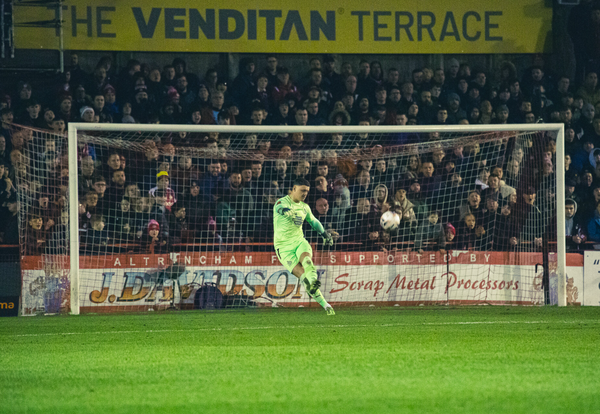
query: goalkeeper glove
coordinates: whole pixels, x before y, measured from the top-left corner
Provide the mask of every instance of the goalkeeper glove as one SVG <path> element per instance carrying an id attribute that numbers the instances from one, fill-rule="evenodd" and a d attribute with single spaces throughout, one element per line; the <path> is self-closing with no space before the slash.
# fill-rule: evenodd
<path id="1" fill-rule="evenodd" d="M 322 239 L 323 237 L 323 242 L 324 246 L 333 246 L 334 241 L 331 235 L 328 231 L 324 231 L 321 235 Z"/>

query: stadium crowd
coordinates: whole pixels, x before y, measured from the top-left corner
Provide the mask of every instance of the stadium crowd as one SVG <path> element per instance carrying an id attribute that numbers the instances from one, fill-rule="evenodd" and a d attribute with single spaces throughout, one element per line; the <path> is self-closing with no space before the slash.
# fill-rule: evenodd
<path id="1" fill-rule="evenodd" d="M 159 69 L 131 59 L 120 72 L 108 57 L 100 59 L 92 74 L 79 67 L 77 54 L 71 54 L 71 65 L 56 83 L 35 90 L 28 81 L 2 93 L 0 143 L 0 229 L 3 244 L 19 244 L 19 201 L 28 206 L 22 233 L 28 255 L 55 251 L 67 241 L 68 214 L 65 210 L 68 173 L 64 133 L 69 122 L 234 125 L 374 125 L 373 133 L 346 135 L 247 135 L 166 133 L 143 141 L 143 151 L 88 144 L 78 147 L 81 251 L 92 254 L 107 252 L 107 246 L 120 251 L 164 252 L 186 248 L 187 243 L 221 246 L 237 244 L 267 250 L 272 239 L 272 208 L 276 200 L 286 194 L 295 178 L 307 178 L 312 185 L 308 203 L 316 216 L 333 234 L 340 249 L 478 249 L 482 250 L 541 249 L 543 240 L 556 240 L 556 229 L 549 225 L 556 213 L 555 165 L 556 137 L 542 133 L 516 139 L 504 137 L 445 148 L 439 134 L 376 134 L 376 125 L 442 125 L 499 124 L 552 122 L 565 124 L 566 222 L 569 249 L 582 250 L 587 240 L 600 242 L 600 112 L 600 92 L 597 72 L 588 70 L 582 83 L 574 86 L 568 77 L 551 74 L 540 60 L 520 75 L 512 62 L 503 62 L 498 79 L 490 80 L 491 74 L 454 59 L 445 62 L 445 68 L 418 68 L 406 74 L 393 67 L 384 68 L 378 61 L 338 62 L 331 54 L 310 59 L 310 71 L 293 79 L 283 57 L 245 58 L 240 61 L 239 74 L 230 83 L 213 68 L 201 76 L 188 70 L 181 57 Z M 389 209 L 402 216 L 398 232 L 383 232 L 378 219 Z M 401 152 L 408 144 L 428 144 L 426 151 Z M 246 159 L 229 155 L 247 153 Z"/>

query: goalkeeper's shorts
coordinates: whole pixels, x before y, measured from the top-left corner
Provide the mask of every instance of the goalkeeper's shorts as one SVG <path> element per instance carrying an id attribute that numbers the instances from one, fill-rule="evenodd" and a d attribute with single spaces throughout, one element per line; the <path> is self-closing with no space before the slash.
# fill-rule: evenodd
<path id="1" fill-rule="evenodd" d="M 298 243 L 294 244 L 287 244 L 284 246 L 280 246 L 276 245 L 275 248 L 277 256 L 282 265 L 292 274 L 294 267 L 299 263 L 301 255 L 304 253 L 308 253 L 312 258 L 312 249 L 309 243 L 305 239 L 301 239 Z"/>

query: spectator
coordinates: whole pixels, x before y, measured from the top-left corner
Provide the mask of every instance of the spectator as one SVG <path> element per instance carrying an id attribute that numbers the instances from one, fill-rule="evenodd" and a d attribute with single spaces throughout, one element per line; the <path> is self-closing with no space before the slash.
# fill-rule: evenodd
<path id="1" fill-rule="evenodd" d="M 96 254 L 100 252 L 103 247 L 107 246 L 109 241 L 109 235 L 108 230 L 105 225 L 105 218 L 101 215 L 93 215 L 90 220 L 90 226 L 85 233 L 84 237 L 82 237 L 82 247 L 86 255 L 87 254 Z"/>
<path id="2" fill-rule="evenodd" d="M 232 86 L 232 97 L 237 107 L 242 107 L 244 100 L 251 90 L 256 86 L 254 80 L 253 76 L 255 69 L 255 65 L 252 58 L 247 57 L 241 59 L 239 63 L 239 74 L 234 80 Z"/>
<path id="3" fill-rule="evenodd" d="M 445 233 L 442 224 L 438 222 L 439 216 L 438 212 L 434 211 L 431 211 L 425 220 L 423 220 L 417 231 L 414 247 L 420 255 L 423 253 L 424 247 L 428 250 L 441 250 L 445 249 L 446 241 Z"/>
<path id="4" fill-rule="evenodd" d="M 127 185 L 126 180 L 126 176 L 125 171 L 121 170 L 114 170 L 111 175 L 111 184 L 107 192 L 106 196 L 107 202 L 111 208 L 115 208 L 119 209 L 120 207 L 119 203 L 125 195 L 125 190 Z"/>
<path id="5" fill-rule="evenodd" d="M 565 201 L 565 225 L 566 227 L 565 232 L 567 239 L 567 248 L 578 250 L 582 244 L 587 240 L 586 234 L 587 230 L 580 217 L 577 213 L 577 204 L 573 199 L 567 198 Z"/>
<path id="6" fill-rule="evenodd" d="M 458 94 L 454 93 L 449 93 L 447 96 L 447 124 L 458 124 L 460 120 L 468 118 L 465 110 L 461 108 L 461 100 Z M 476 104 L 471 107 L 479 107 Z"/>
<path id="7" fill-rule="evenodd" d="M 97 197 L 97 210 L 98 214 L 102 214 L 109 209 L 110 205 L 108 201 L 106 196 L 107 184 L 105 178 L 101 176 L 95 176 L 93 182 L 93 189 Z"/>
<path id="8" fill-rule="evenodd" d="M 577 94 L 583 98 L 584 102 L 591 104 L 595 106 L 600 100 L 600 91 L 598 88 L 598 77 L 596 71 L 589 71 L 586 75 L 582 86 L 578 89 Z"/>
<path id="9" fill-rule="evenodd" d="M 588 221 L 587 228 L 588 233 L 590 241 L 600 242 L 600 205 L 599 203 L 594 211 L 594 216 Z"/>
<path id="10" fill-rule="evenodd" d="M 305 126 L 308 125 L 308 111 L 304 108 L 299 108 L 296 110 L 295 117 L 295 125 L 301 126 Z"/>
<path id="11" fill-rule="evenodd" d="M 268 82 L 269 77 L 265 74 L 260 74 L 256 81 L 256 85 L 249 89 L 245 98 L 244 99 L 245 103 L 242 107 L 242 113 L 248 111 L 246 110 L 257 106 L 263 108 L 268 112 L 270 112 L 270 104 L 269 93 L 267 92 Z M 243 115 L 250 115 L 247 113 Z"/>
<path id="12" fill-rule="evenodd" d="M 372 211 L 382 214 L 390 209 L 390 206 L 388 202 L 388 188 L 384 184 L 380 184 L 375 187 L 373 191 L 373 195 L 371 199 L 371 207 Z"/>
<path id="13" fill-rule="evenodd" d="M 176 81 L 177 92 L 179 93 L 179 103 L 182 108 L 182 112 L 185 114 L 190 113 L 192 108 L 198 104 L 198 99 L 196 94 L 189 88 L 189 84 L 186 75 L 180 75 Z M 140 87 L 140 91 L 144 90 Z"/>
<path id="14" fill-rule="evenodd" d="M 289 106 L 288 101 L 282 100 L 277 104 L 277 108 L 274 113 L 270 113 L 268 120 L 270 124 L 275 125 L 289 125 L 293 123 L 292 117 L 289 110 Z"/>
<path id="15" fill-rule="evenodd" d="M 469 193 L 467 201 L 461 205 L 458 209 L 454 222 L 461 222 L 467 214 L 473 214 L 479 224 L 482 220 L 483 212 L 483 207 L 481 204 L 481 196 L 479 190 L 474 190 Z"/>
<path id="16" fill-rule="evenodd" d="M 224 240 L 238 240 L 242 237 L 249 237 L 255 227 L 251 221 L 254 213 L 254 199 L 249 189 L 242 186 L 242 177 L 240 171 L 233 171 L 229 178 L 229 185 L 222 190 L 222 194 L 217 205 L 217 221 L 218 231 Z"/>
<path id="17" fill-rule="evenodd" d="M 209 220 L 209 217 L 214 216 L 214 209 L 218 198 L 217 193 L 221 188 L 217 187 L 216 186 L 213 193 L 205 193 L 201 192 L 201 183 L 196 180 L 192 180 L 185 192 L 179 204 L 186 208 L 186 220 L 188 221 L 190 230 L 197 231 L 206 230 L 206 226 Z M 205 181 L 202 185 L 206 185 Z M 207 191 L 205 187 L 204 191 Z M 219 166 L 220 171 L 220 163 Z"/>
<path id="18" fill-rule="evenodd" d="M 481 244 L 481 239 L 486 233 L 482 225 L 476 226 L 476 219 L 474 215 L 468 212 L 463 218 L 456 230 L 457 234 L 456 240 L 454 244 L 455 248 L 459 250 L 468 250 L 479 249 Z"/>
<path id="19" fill-rule="evenodd" d="M 176 202 L 172 207 L 171 212 L 168 217 L 170 233 L 170 240 L 172 244 L 187 243 L 194 241 L 193 232 L 191 229 L 186 213 L 185 205 Z"/>
<path id="20" fill-rule="evenodd" d="M 31 126 L 37 128 L 48 128 L 47 124 L 45 121 L 43 116 L 40 116 L 41 106 L 38 101 L 34 99 L 31 99 L 24 104 L 26 112 L 21 120 L 22 125 Z"/>
<path id="21" fill-rule="evenodd" d="M 0 229 L 3 229 L 3 234 L 0 240 L 1 243 L 7 245 L 15 245 L 19 244 L 19 217 L 18 215 L 19 211 L 17 198 L 16 194 L 14 194 L 6 200 L 3 206 L 5 210 L 3 214 L 3 221 Z"/>
<path id="22" fill-rule="evenodd" d="M 174 72 L 174 78 L 177 79 L 178 77 L 185 76 L 189 86 L 189 88 L 193 93 L 197 95 L 200 85 L 200 81 L 197 75 L 187 70 L 187 64 L 185 60 L 181 58 L 175 58 L 172 63 L 172 65 Z"/>
<path id="23" fill-rule="evenodd" d="M 278 103 L 284 100 L 289 102 L 290 98 L 296 101 L 300 100 L 301 96 L 296 87 L 291 81 L 289 72 L 287 68 L 282 66 L 278 68 L 277 76 L 278 80 L 277 84 L 272 89 L 271 96 L 272 101 Z"/>
<path id="24" fill-rule="evenodd" d="M 325 229 L 331 232 L 334 231 L 339 238 L 339 233 L 333 229 L 334 225 L 336 224 L 327 199 L 323 198 L 318 198 L 314 204 L 314 215 L 321 223 Z M 317 234 L 313 232 L 313 242 L 319 243 L 320 241 Z"/>
<path id="25" fill-rule="evenodd" d="M 162 171 L 157 173 L 156 178 L 157 185 L 149 190 L 149 195 L 157 199 L 164 199 L 160 205 L 170 212 L 172 205 L 177 202 L 177 198 L 174 190 L 170 186 L 170 181 L 169 172 L 160 170 Z"/>
<path id="26" fill-rule="evenodd" d="M 143 252 L 148 254 L 167 253 L 167 238 L 164 237 L 164 233 L 161 233 L 160 229 L 160 225 L 157 221 L 153 219 L 149 221 L 147 228 L 147 233 L 145 233 L 141 240 L 142 248 Z"/>
<path id="27" fill-rule="evenodd" d="M 272 54 L 266 55 L 266 66 L 261 74 L 267 75 L 268 83 L 272 89 L 272 87 L 277 84 L 278 80 L 277 74 L 278 64 L 278 60 L 276 56 Z"/>
<path id="28" fill-rule="evenodd" d="M 379 224 L 376 213 L 371 212 L 369 198 L 361 198 L 356 201 L 356 207 L 354 211 L 348 215 L 348 218 L 345 223 L 345 228 L 342 232 L 342 237 L 347 240 L 357 243 L 362 243 L 363 247 L 369 249 L 373 249 L 376 242 L 380 239 Z"/>
<path id="29" fill-rule="evenodd" d="M 421 189 L 422 196 L 426 198 L 430 198 L 439 190 L 441 183 L 441 179 L 440 175 L 434 175 L 434 166 L 432 161 L 426 161 L 422 163 L 421 169 L 421 173 L 419 176 L 419 181 Z"/>
<path id="30" fill-rule="evenodd" d="M 536 197 L 536 191 L 534 187 L 530 186 L 522 190 L 521 199 L 517 201 L 513 217 L 513 224 L 512 229 L 518 237 L 514 236 L 510 239 L 511 245 L 515 246 L 520 243 L 524 244 L 524 248 L 532 250 L 540 248 L 542 244 L 542 234 L 544 230 L 542 222 L 542 214 L 539 208 L 535 205 Z"/>

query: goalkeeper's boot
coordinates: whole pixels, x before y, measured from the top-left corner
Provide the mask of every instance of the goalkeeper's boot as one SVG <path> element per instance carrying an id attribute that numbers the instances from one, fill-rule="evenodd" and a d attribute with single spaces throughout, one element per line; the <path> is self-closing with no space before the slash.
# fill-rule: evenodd
<path id="1" fill-rule="evenodd" d="M 330 306 L 330 305 L 325 308 L 325 309 L 328 316 L 333 316 L 335 315 L 335 311 L 334 311 L 333 307 Z"/>

